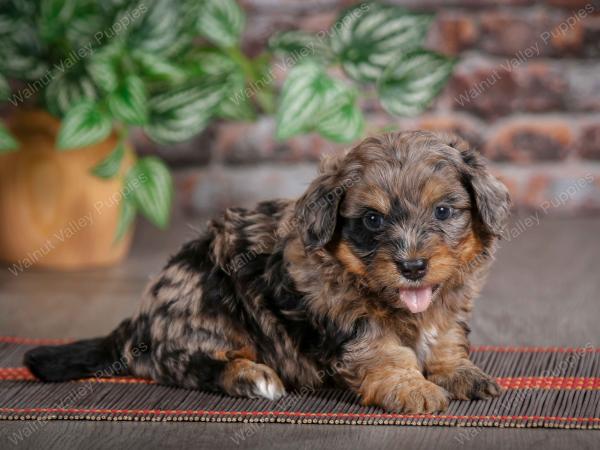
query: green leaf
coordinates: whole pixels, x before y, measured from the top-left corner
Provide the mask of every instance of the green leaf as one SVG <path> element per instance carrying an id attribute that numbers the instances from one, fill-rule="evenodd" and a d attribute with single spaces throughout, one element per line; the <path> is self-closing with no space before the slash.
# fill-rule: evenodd
<path id="1" fill-rule="evenodd" d="M 232 47 L 238 43 L 245 24 L 245 15 L 243 11 L 235 0 L 206 0 L 198 18 L 197 27 L 198 32 L 215 44 L 222 47 Z"/>
<path id="2" fill-rule="evenodd" d="M 183 69 L 162 56 L 153 53 L 142 51 L 134 51 L 131 55 L 139 67 L 142 76 L 152 79 L 161 80 L 177 83 L 185 79 L 185 73 Z"/>
<path id="3" fill-rule="evenodd" d="M 333 87 L 333 80 L 327 76 L 323 67 L 313 61 L 307 61 L 293 67 L 283 85 L 276 117 L 276 138 L 282 140 L 307 130 L 312 126 L 314 119 L 321 107 L 326 91 Z"/>
<path id="4" fill-rule="evenodd" d="M 7 153 L 18 149 L 19 145 L 18 141 L 14 138 L 7 128 L 2 124 L 0 122 L 0 154 Z"/>
<path id="5" fill-rule="evenodd" d="M 254 119 L 256 115 L 250 96 L 246 95 L 246 90 L 245 79 L 242 73 L 234 73 L 229 76 L 226 91 L 228 92 L 218 106 L 217 115 L 222 118 L 237 121 L 249 121 Z"/>
<path id="6" fill-rule="evenodd" d="M 146 89 L 143 81 L 138 77 L 134 75 L 128 75 L 116 91 L 109 95 L 108 100 L 109 109 L 115 118 L 128 124 L 137 125 L 142 125 L 148 122 L 148 110 Z"/>
<path id="7" fill-rule="evenodd" d="M 149 220 L 154 224 L 160 228 L 164 228 L 168 225 L 173 193 L 173 188 L 171 176 L 169 171 L 162 161 L 155 157 L 151 156 L 140 159 L 129 171 L 126 177 L 126 189 L 130 189 L 137 209 Z"/>
<path id="8" fill-rule="evenodd" d="M 362 82 L 376 82 L 386 66 L 406 52 L 419 48 L 422 44 L 432 19 L 432 15 L 411 13 L 400 7 L 366 3 L 351 8 L 341 15 L 336 24 L 340 24 L 334 31 L 331 37 L 331 48 L 341 61 L 343 69 L 353 79 Z"/>
<path id="9" fill-rule="evenodd" d="M 134 200 L 132 196 L 128 195 L 124 195 L 121 200 L 120 204 L 119 219 L 118 217 L 117 228 L 115 234 L 114 242 L 116 243 L 120 241 L 125 235 L 129 230 L 131 226 L 134 221 L 136 213 L 136 208 Z"/>
<path id="10" fill-rule="evenodd" d="M 323 38 L 319 38 L 317 35 L 298 30 L 293 30 L 276 34 L 269 39 L 269 47 L 275 54 L 286 55 L 290 54 L 295 57 L 302 58 L 312 58 L 324 60 L 330 60 L 332 57 L 330 49 Z"/>
<path id="11" fill-rule="evenodd" d="M 70 21 L 65 33 L 66 38 L 72 46 L 75 49 L 84 48 L 94 39 L 94 35 L 99 31 L 105 29 L 105 17 L 93 11 L 84 11 L 80 12 L 76 11 L 73 20 Z"/>
<path id="12" fill-rule="evenodd" d="M 75 106 L 83 101 L 93 101 L 97 99 L 98 93 L 93 82 L 88 76 L 80 74 L 78 77 L 71 78 L 65 75 L 54 78 L 50 83 L 46 89 L 45 96 L 45 100 L 49 111 L 56 116 L 62 117 Z"/>
<path id="13" fill-rule="evenodd" d="M 0 74 L 0 100 L 5 100 L 9 98 L 11 90 L 7 80 L 4 76 Z"/>
<path id="14" fill-rule="evenodd" d="M 66 115 L 62 122 L 58 137 L 58 149 L 65 150 L 79 148 L 97 143 L 103 140 L 110 134 L 112 127 L 111 121 L 109 116 L 99 109 L 97 105 L 89 101 L 82 101 L 70 110 Z"/>
<path id="15" fill-rule="evenodd" d="M 226 92 L 227 84 L 220 80 L 205 80 L 201 83 L 178 87 L 154 96 L 149 100 L 150 120 L 144 129 L 151 139 L 159 143 L 171 143 L 182 142 L 189 139 L 204 129 L 216 111 Z"/>
<path id="16" fill-rule="evenodd" d="M 187 37 L 183 30 L 183 18 L 179 3 L 172 0 L 155 0 L 151 2 L 133 2 L 131 8 L 123 11 L 114 23 L 131 19 L 135 10 L 140 15 L 127 29 L 127 48 L 139 50 L 157 54 L 167 55 L 173 53 L 175 48 L 179 47 L 178 41 L 183 38 L 187 41 Z"/>
<path id="17" fill-rule="evenodd" d="M 239 70 L 239 65 L 228 55 L 221 50 L 216 48 L 200 48 L 193 51 L 186 57 L 184 62 L 186 70 L 189 76 L 212 76 L 217 77 L 226 76 L 235 71 Z"/>
<path id="18" fill-rule="evenodd" d="M 121 52 L 121 47 L 118 45 L 109 45 L 97 51 L 92 55 L 90 57 L 87 63 L 87 69 L 96 85 L 105 92 L 110 93 L 116 89 L 118 85 L 118 62 Z"/>
<path id="19" fill-rule="evenodd" d="M 37 29 L 24 20 L 15 20 L 14 28 L 9 36 L 2 36 L 2 42 L 0 46 L 0 72 L 7 76 L 23 80 L 37 80 L 43 77 L 47 77 L 50 72 L 47 64 L 46 51 L 43 47 L 38 35 Z"/>
<path id="20" fill-rule="evenodd" d="M 119 142 L 113 151 L 103 160 L 95 166 L 92 170 L 92 174 L 100 178 L 109 179 L 115 176 L 118 172 L 122 161 L 125 154 L 125 147 L 123 142 Z"/>
<path id="21" fill-rule="evenodd" d="M 445 84 L 451 74 L 456 60 L 428 50 L 416 50 L 402 56 L 387 68 L 378 83 L 378 92 L 382 106 L 391 114 L 406 116 L 412 116 L 420 113 L 426 109 Z"/>
<path id="22" fill-rule="evenodd" d="M 62 33 L 68 23 L 69 24 L 75 10 L 76 1 L 72 0 L 41 0 L 40 5 L 40 14 L 39 25 L 42 37 L 49 41 L 55 38 Z"/>
<path id="23" fill-rule="evenodd" d="M 316 130 L 323 136 L 332 141 L 345 143 L 354 141 L 361 135 L 364 129 L 364 118 L 361 110 L 356 103 L 357 99 L 357 93 L 353 90 L 347 87 L 340 81 L 336 81 L 334 87 L 326 92 L 321 111 L 316 120 Z"/>

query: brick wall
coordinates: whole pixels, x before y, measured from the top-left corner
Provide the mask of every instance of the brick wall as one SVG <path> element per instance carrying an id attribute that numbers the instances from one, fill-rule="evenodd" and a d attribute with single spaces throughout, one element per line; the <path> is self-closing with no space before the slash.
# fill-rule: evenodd
<path id="1" fill-rule="evenodd" d="M 449 85 L 426 114 L 412 119 L 393 118 L 384 113 L 376 102 L 364 102 L 369 134 L 388 129 L 431 129 L 452 130 L 463 136 L 494 162 L 494 169 L 510 188 L 518 208 L 536 208 L 555 213 L 578 213 L 600 210 L 600 0 L 503 0 L 398 0 L 389 2 L 413 9 L 436 12 L 436 19 L 428 39 L 430 48 L 461 57 Z M 255 123 L 221 123 L 213 126 L 194 142 L 172 148 L 154 148 L 175 168 L 180 204 L 187 211 L 206 212 L 234 204 L 248 204 L 262 198 L 298 195 L 311 178 L 320 155 L 334 150 L 338 147 L 314 135 L 301 136 L 284 143 L 273 141 L 273 119 L 264 118 Z M 329 0 L 243 0 L 243 4 L 249 15 L 244 45 L 247 52 L 255 53 L 263 47 L 268 37 L 275 31 L 296 28 L 317 32 L 329 28 L 341 8 L 352 2 Z"/>

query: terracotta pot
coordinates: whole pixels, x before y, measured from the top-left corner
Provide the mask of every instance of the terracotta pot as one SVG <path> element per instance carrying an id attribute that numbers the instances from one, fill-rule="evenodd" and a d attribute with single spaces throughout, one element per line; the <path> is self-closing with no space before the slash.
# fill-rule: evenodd
<path id="1" fill-rule="evenodd" d="M 122 195 L 121 176 L 106 181 L 90 174 L 90 169 L 107 156 L 114 148 L 117 142 L 116 135 L 99 144 L 76 150 L 60 151 L 54 148 L 60 122 L 44 111 L 19 111 L 11 117 L 8 126 L 21 144 L 19 150 L 0 156 L 0 258 L 10 263 L 9 269 L 16 274 L 33 266 L 61 269 L 77 269 L 111 265 L 123 259 L 127 254 L 131 241 L 131 231 L 117 244 L 114 240 Z M 128 148 L 121 169 L 121 175 L 133 162 L 133 153 Z"/>

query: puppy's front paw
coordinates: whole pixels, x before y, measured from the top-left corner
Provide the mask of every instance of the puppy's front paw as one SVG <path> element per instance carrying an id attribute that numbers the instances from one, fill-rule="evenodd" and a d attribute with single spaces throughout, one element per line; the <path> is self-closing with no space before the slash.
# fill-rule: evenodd
<path id="1" fill-rule="evenodd" d="M 410 378 L 401 380 L 395 383 L 391 382 L 384 386 L 380 386 L 378 390 L 372 398 L 365 398 L 364 403 L 377 405 L 389 411 L 411 414 L 436 413 L 444 411 L 448 405 L 448 393 L 441 387 L 421 377 L 414 376 Z"/>
<path id="2" fill-rule="evenodd" d="M 417 414 L 422 413 L 434 413 L 444 411 L 448 406 L 448 393 L 437 385 L 424 379 L 417 379 L 404 386 L 400 387 L 395 396 L 395 401 L 396 405 L 400 406 L 400 410 L 405 413 Z"/>
<path id="3" fill-rule="evenodd" d="M 229 363 L 227 368 L 223 377 L 223 388 L 229 395 L 253 398 L 265 398 L 269 400 L 278 400 L 286 393 L 284 386 L 281 380 L 274 370 L 267 366 L 243 359 L 238 359 Z"/>
<path id="4" fill-rule="evenodd" d="M 453 399 L 461 400 L 478 399 L 487 399 L 499 396 L 502 392 L 501 388 L 490 376 L 486 374 L 480 369 L 471 364 L 460 367 L 453 371 L 445 374 L 432 374 L 428 376 L 429 380 L 442 387 L 451 394 Z"/>

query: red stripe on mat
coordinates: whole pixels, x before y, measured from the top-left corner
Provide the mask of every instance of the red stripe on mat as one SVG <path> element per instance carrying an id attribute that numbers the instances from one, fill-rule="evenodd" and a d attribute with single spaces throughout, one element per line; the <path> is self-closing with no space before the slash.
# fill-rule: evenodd
<path id="1" fill-rule="evenodd" d="M 12 367 L 8 368 L 0 368 L 0 381 L 38 381 L 36 377 L 25 367 Z M 113 383 L 154 384 L 154 381 L 147 379 L 126 376 L 124 377 L 96 378 L 96 377 L 82 379 L 73 381 L 86 382 Z"/>
<path id="2" fill-rule="evenodd" d="M 521 389 L 549 389 L 572 390 L 582 389 L 583 390 L 595 390 L 600 389 L 600 378 L 594 377 L 504 377 L 495 379 L 503 388 L 512 390 Z M 14 367 L 12 368 L 0 368 L 0 380 L 9 381 L 38 381 L 26 367 Z M 109 378 L 91 378 L 76 380 L 82 382 L 117 383 L 148 384 L 154 384 L 153 380 L 133 377 L 111 377 Z"/>
<path id="3" fill-rule="evenodd" d="M 523 352 L 530 353 L 545 352 L 568 353 L 600 353 L 600 348 L 588 347 L 539 347 L 517 346 L 474 346 L 470 348 L 472 352 L 497 352 L 516 353 Z M 59 345 L 75 341 L 69 338 L 61 339 L 28 338 L 9 336 L 0 336 L 0 343 L 10 343 L 26 345 Z"/>
<path id="4" fill-rule="evenodd" d="M 38 413 L 109 414 L 152 415 L 195 415 L 250 416 L 260 417 L 267 416 L 312 417 L 372 419 L 422 419 L 426 418 L 437 419 L 464 420 L 492 420 L 499 421 L 534 420 L 576 422 L 600 422 L 600 418 L 588 417 L 566 417 L 544 416 L 479 416 L 416 414 L 412 415 L 406 414 L 374 413 L 320 413 L 277 411 L 231 411 L 197 410 L 117 409 L 89 409 L 67 408 L 0 408 L 0 412 L 9 413 Z"/>
<path id="5" fill-rule="evenodd" d="M 0 336 L 0 343 L 10 343 L 26 345 L 58 345 L 73 342 L 74 339 L 67 339 L 69 338 L 61 339 L 49 339 L 27 338 L 8 336 Z"/>

